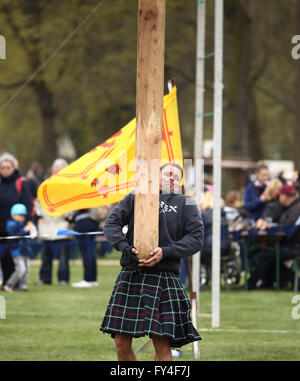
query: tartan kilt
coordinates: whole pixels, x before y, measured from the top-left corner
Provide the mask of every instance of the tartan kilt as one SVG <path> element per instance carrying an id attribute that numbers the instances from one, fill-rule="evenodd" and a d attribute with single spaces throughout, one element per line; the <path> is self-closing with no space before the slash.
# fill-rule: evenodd
<path id="1" fill-rule="evenodd" d="M 147 335 L 151 337 L 153 335 L 166 336 L 170 338 L 170 346 L 175 348 L 197 340 L 202 340 L 192 323 L 190 315 L 190 302 L 178 278 L 174 273 L 165 271 L 158 272 L 127 270 L 123 268 L 118 276 L 103 320 L 100 329 L 104 333 L 110 333 L 112 337 L 117 333 L 130 335 L 137 338 Z"/>

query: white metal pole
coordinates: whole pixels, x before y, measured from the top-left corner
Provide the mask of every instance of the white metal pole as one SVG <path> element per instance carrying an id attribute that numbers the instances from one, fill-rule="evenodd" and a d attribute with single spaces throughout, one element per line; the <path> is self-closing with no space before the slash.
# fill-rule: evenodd
<path id="1" fill-rule="evenodd" d="M 197 40 L 196 63 L 196 83 L 195 106 L 195 124 L 194 147 L 194 157 L 195 179 L 195 187 L 196 195 L 203 190 L 197 188 L 202 186 L 202 159 L 203 137 L 203 121 L 204 99 L 204 86 L 205 82 L 204 80 L 205 58 L 205 22 L 206 0 L 197 0 Z M 201 253 L 199 252 L 192 256 L 192 277 L 193 291 L 196 292 L 196 304 L 192 305 L 192 318 L 196 330 L 198 325 L 199 299 L 200 269 Z M 196 359 L 200 359 L 200 350 L 198 341 L 193 343 L 194 356 Z"/>
<path id="2" fill-rule="evenodd" d="M 203 122 L 205 81 L 204 72 L 205 74 L 205 20 L 206 4 L 206 0 L 197 0 L 197 41 L 196 64 L 196 89 L 195 112 L 195 129 L 194 152 L 194 156 L 197 160 L 202 158 L 203 142 Z"/>
<path id="3" fill-rule="evenodd" d="M 195 125 L 194 148 L 194 157 L 195 179 L 195 187 L 202 187 L 202 172 L 201 167 L 203 140 L 203 120 L 204 98 L 204 68 L 205 62 L 204 58 L 205 54 L 205 1 L 196 0 L 198 1 L 197 10 L 197 40 L 196 85 L 195 115 Z M 200 259 L 200 253 L 198 253 L 193 256 L 193 263 L 192 274 L 194 289 L 198 297 L 199 291 Z"/>
<path id="4" fill-rule="evenodd" d="M 222 142 L 222 114 L 223 92 L 223 0 L 215 0 L 215 50 L 214 73 L 214 113 L 213 140 L 214 144 L 213 153 L 213 182 L 214 188 L 213 205 L 213 234 L 212 257 L 212 327 L 216 328 L 220 326 L 220 271 L 221 217 L 221 189 L 222 183 L 221 178 Z"/>

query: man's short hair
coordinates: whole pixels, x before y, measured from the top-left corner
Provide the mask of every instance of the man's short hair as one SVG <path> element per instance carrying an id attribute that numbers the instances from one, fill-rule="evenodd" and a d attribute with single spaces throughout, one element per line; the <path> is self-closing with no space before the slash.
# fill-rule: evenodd
<path id="1" fill-rule="evenodd" d="M 183 171 L 182 167 L 178 164 L 174 163 L 167 163 L 165 164 L 160 167 L 160 170 L 161 172 L 163 168 L 167 166 L 171 166 L 176 168 L 180 170 L 181 172 L 181 178 L 183 178 Z"/>
<path id="2" fill-rule="evenodd" d="M 263 162 L 259 162 L 255 167 L 254 172 L 257 173 L 258 173 L 262 170 L 269 170 L 268 166 L 264 163 Z"/>

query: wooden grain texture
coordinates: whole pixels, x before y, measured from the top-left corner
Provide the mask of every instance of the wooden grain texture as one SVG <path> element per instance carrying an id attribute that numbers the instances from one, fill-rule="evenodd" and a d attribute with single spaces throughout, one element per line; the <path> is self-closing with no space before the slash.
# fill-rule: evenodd
<path id="1" fill-rule="evenodd" d="M 151 250 L 158 246 L 159 193 L 159 164 L 161 157 L 161 145 L 163 110 L 164 72 L 165 26 L 165 18 L 166 0 L 139 0 L 138 9 L 138 35 L 137 58 L 136 116 L 136 147 L 135 204 L 134 229 L 134 244 L 138 251 L 140 258 L 148 258 Z"/>

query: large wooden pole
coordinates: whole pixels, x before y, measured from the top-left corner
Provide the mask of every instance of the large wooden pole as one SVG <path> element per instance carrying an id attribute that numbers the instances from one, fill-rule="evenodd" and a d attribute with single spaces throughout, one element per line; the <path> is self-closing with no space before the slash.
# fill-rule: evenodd
<path id="1" fill-rule="evenodd" d="M 158 247 L 159 191 L 159 166 L 161 158 L 161 145 L 163 114 L 164 70 L 165 28 L 165 20 L 166 0 L 139 0 L 138 7 L 138 34 L 137 57 L 136 116 L 136 143 L 135 156 L 136 160 L 135 185 L 134 244 L 139 253 L 139 258 L 148 258 L 152 249 Z"/>

